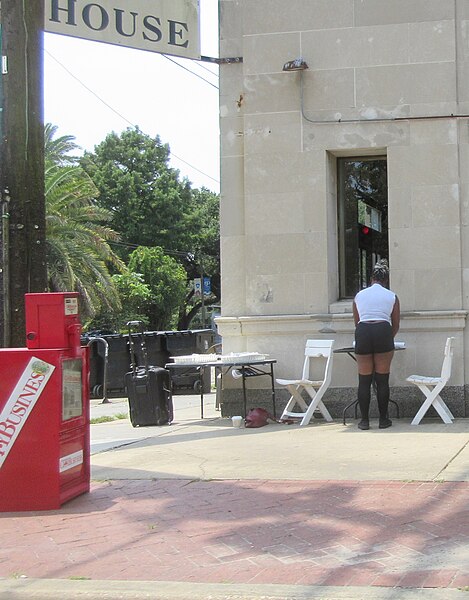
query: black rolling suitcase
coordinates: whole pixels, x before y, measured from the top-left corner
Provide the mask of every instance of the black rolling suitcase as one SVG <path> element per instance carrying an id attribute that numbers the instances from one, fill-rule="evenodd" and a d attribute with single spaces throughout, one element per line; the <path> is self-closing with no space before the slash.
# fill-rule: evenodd
<path id="1" fill-rule="evenodd" d="M 129 403 L 130 419 L 133 427 L 163 425 L 170 424 L 173 419 L 173 407 L 169 371 L 161 367 L 149 366 L 142 324 L 139 320 L 127 323 L 129 334 L 130 356 L 132 370 L 125 375 L 125 386 Z M 140 343 L 141 352 L 140 353 L 143 358 L 144 365 L 137 365 L 136 340 Z M 132 333 L 132 327 L 139 326 L 138 334 Z"/>

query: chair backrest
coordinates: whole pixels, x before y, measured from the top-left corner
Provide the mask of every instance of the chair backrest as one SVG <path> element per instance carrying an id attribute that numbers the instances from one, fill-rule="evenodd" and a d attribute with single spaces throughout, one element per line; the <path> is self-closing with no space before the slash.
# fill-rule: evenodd
<path id="1" fill-rule="evenodd" d="M 441 379 L 448 381 L 451 375 L 452 362 L 453 350 L 453 345 L 454 337 L 448 337 L 446 341 L 444 353 L 444 358 L 442 366 L 441 375 Z"/>
<path id="2" fill-rule="evenodd" d="M 304 379 L 309 379 L 310 367 L 310 360 L 313 358 L 325 358 L 326 360 L 324 375 L 324 380 L 326 381 L 330 380 L 332 372 L 332 364 L 333 352 L 332 352 L 334 340 L 310 339 L 306 341 L 305 352 L 305 361 L 304 361 L 302 377 Z"/>

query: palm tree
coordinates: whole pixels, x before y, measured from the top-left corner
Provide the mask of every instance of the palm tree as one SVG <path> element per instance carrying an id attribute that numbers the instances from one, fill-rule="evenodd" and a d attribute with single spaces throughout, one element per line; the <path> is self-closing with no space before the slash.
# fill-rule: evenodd
<path id="1" fill-rule="evenodd" d="M 98 190 L 90 178 L 68 153 L 78 148 L 72 136 L 64 136 L 53 140 L 57 128 L 47 123 L 45 127 L 45 184 L 47 261 L 49 290 L 54 291 L 78 291 L 80 295 L 82 314 L 86 317 L 91 317 L 99 310 L 106 309 L 113 311 L 119 310 L 120 306 L 119 296 L 111 277 L 110 266 L 120 272 L 125 271 L 125 265 L 111 249 L 108 242 L 117 241 L 119 236 L 115 231 L 103 224 L 111 220 L 111 212 L 97 206 L 94 200 L 98 194 Z"/>
<path id="2" fill-rule="evenodd" d="M 69 154 L 74 151 L 79 150 L 79 146 L 75 142 L 75 137 L 70 135 L 62 136 L 58 138 L 55 138 L 58 128 L 58 127 L 48 123 L 44 127 L 44 140 L 45 160 L 61 166 L 75 164 L 76 165 L 78 158 Z"/>

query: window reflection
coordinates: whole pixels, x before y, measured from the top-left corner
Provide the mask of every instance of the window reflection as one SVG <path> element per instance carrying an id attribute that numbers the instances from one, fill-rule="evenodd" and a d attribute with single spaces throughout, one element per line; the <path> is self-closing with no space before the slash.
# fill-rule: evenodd
<path id="1" fill-rule="evenodd" d="M 372 269 L 376 261 L 382 258 L 388 258 L 388 206 L 387 183 L 387 162 L 385 157 L 338 158 L 338 220 L 339 242 L 339 281 L 341 298 L 351 298 L 361 289 L 368 285 Z"/>

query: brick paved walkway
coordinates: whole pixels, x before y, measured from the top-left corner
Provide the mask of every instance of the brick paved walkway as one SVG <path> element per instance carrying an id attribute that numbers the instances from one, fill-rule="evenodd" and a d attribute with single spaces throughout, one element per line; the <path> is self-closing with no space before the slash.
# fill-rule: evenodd
<path id="1" fill-rule="evenodd" d="M 2 541 L 0 549 L 0 577 L 21 576 L 51 578 L 79 577 L 97 579 L 178 581 L 212 583 L 272 583 L 312 585 L 357 586 L 449 587 L 469 586 L 469 484 L 423 482 L 247 481 L 128 480 L 92 484 L 92 492 L 67 503 L 59 512 L 0 514 Z"/>

